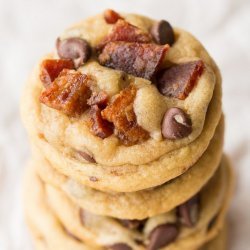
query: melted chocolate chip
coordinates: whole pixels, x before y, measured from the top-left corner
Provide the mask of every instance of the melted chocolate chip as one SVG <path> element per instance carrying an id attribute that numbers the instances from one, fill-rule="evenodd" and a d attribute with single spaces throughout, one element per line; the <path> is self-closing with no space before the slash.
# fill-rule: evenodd
<path id="1" fill-rule="evenodd" d="M 97 182 L 98 180 L 98 178 L 94 176 L 90 176 L 89 179 L 89 180 L 93 182 Z"/>
<path id="2" fill-rule="evenodd" d="M 144 225 L 146 220 L 129 220 L 123 219 L 125 220 L 119 220 L 124 227 L 131 229 L 136 229 L 141 230 Z"/>
<path id="3" fill-rule="evenodd" d="M 164 224 L 156 227 L 150 234 L 149 238 L 150 240 L 147 250 L 157 250 L 162 247 L 166 246 L 172 242 L 177 238 L 179 232 L 177 227 L 175 224 L 171 224 L 167 223 L 169 224 Z"/>
<path id="4" fill-rule="evenodd" d="M 82 158 L 91 163 L 96 163 L 95 159 L 90 155 L 87 153 L 86 152 L 77 150 L 77 152 Z"/>
<path id="5" fill-rule="evenodd" d="M 180 221 L 183 225 L 188 227 L 192 227 L 197 223 L 199 215 L 199 197 L 196 195 L 189 200 L 177 207 L 177 216 L 179 217 Z"/>
<path id="6" fill-rule="evenodd" d="M 157 43 L 162 45 L 167 44 L 171 45 L 173 44 L 175 39 L 174 38 L 174 32 L 172 27 L 169 22 L 165 21 L 166 20 L 162 20 L 154 24 L 151 30 L 151 33 L 154 39 Z"/>
<path id="7" fill-rule="evenodd" d="M 81 224 L 84 225 L 85 223 L 85 216 L 84 211 L 81 207 L 79 211 L 79 216 Z"/>
<path id="8" fill-rule="evenodd" d="M 70 38 L 63 40 L 57 39 L 56 44 L 57 52 L 60 58 L 67 59 L 72 59 L 76 68 L 80 67 L 83 64 L 90 58 L 91 54 L 91 49 L 87 41 L 83 39 L 75 37 L 71 38 Z"/>
<path id="9" fill-rule="evenodd" d="M 192 132 L 192 124 L 191 120 L 188 116 L 182 109 L 178 108 L 170 108 L 165 114 L 162 123 L 162 134 L 164 138 L 172 140 L 179 139 L 186 137 Z"/>
<path id="10" fill-rule="evenodd" d="M 113 250 L 132 250 L 132 248 L 126 244 L 124 243 L 117 243 L 113 245 L 108 247 L 108 249 Z"/>

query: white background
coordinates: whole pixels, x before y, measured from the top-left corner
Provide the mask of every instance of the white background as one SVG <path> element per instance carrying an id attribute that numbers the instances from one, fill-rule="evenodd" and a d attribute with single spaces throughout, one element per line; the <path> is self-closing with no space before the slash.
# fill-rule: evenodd
<path id="1" fill-rule="evenodd" d="M 136 12 L 160 19 L 165 19 L 169 21 L 175 26 L 180 26 L 190 31 L 202 41 L 208 50 L 215 59 L 222 71 L 224 94 L 223 98 L 227 124 L 225 152 L 231 156 L 237 176 L 237 185 L 234 199 L 230 212 L 230 249 L 237 250 L 245 250 L 250 249 L 250 197 L 249 193 L 250 187 L 250 87 L 250 1 L 246 0 L 128 0 L 98 0 L 94 1 L 78 0 L 14 0 L 0 0 L 0 250 L 24 250 L 32 249 L 29 237 L 22 216 L 21 193 L 21 182 L 24 166 L 29 154 L 26 134 L 21 124 L 19 114 L 19 98 L 26 78 L 32 67 L 40 57 L 52 49 L 56 38 L 64 28 L 77 21 L 86 17 L 97 13 L 108 7 L 121 11 Z"/>

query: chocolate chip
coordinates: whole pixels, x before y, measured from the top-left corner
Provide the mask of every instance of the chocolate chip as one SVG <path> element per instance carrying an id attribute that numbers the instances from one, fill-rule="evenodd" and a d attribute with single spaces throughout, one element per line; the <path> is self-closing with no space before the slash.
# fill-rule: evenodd
<path id="1" fill-rule="evenodd" d="M 81 151 L 77 150 L 77 153 L 83 158 L 87 161 L 91 163 L 96 163 L 95 159 L 90 155 L 88 153 Z"/>
<path id="2" fill-rule="evenodd" d="M 200 60 L 199 60 L 191 62 L 185 63 L 184 63 L 170 67 L 160 72 L 157 77 L 157 87 L 160 93 L 166 96 L 171 97 L 177 98 L 181 100 L 183 100 L 187 97 L 194 87 L 198 79 L 201 75 L 203 71 L 204 67 L 204 63 Z"/>
<path id="3" fill-rule="evenodd" d="M 192 124 L 191 120 L 188 116 L 182 109 L 174 107 L 175 108 L 170 108 L 165 114 L 162 123 L 162 134 L 164 138 L 172 140 L 179 139 L 186 137 L 192 132 Z"/>
<path id="4" fill-rule="evenodd" d="M 89 180 L 93 182 L 97 182 L 98 180 L 98 178 L 94 176 L 90 176 L 89 179 Z"/>
<path id="5" fill-rule="evenodd" d="M 83 39 L 75 37 L 74 38 L 70 38 L 63 40 L 57 39 L 56 44 L 57 52 L 60 58 L 67 59 L 72 59 L 76 68 L 80 67 L 83 64 L 90 58 L 91 54 L 91 49 L 87 41 Z"/>
<path id="6" fill-rule="evenodd" d="M 79 216 L 81 224 L 84 225 L 85 223 L 85 216 L 84 211 L 81 207 L 79 211 Z"/>
<path id="7" fill-rule="evenodd" d="M 136 229 L 140 230 L 142 226 L 143 227 L 144 225 L 146 220 L 129 220 L 123 219 L 125 220 L 119 220 L 124 227 L 131 229 Z"/>
<path id="8" fill-rule="evenodd" d="M 199 215 L 199 199 L 198 195 L 196 195 L 184 203 L 177 207 L 177 215 L 183 225 L 188 227 L 192 227 L 197 223 Z"/>
<path id="9" fill-rule="evenodd" d="M 174 32 L 172 27 L 169 22 L 165 21 L 166 20 L 161 20 L 153 25 L 151 29 L 151 33 L 156 42 L 162 45 L 167 44 L 171 45 L 173 44 L 175 39 L 174 36 Z"/>
<path id="10" fill-rule="evenodd" d="M 126 244 L 124 243 L 116 243 L 116 244 L 109 246 L 108 249 L 113 250 L 132 250 L 132 248 Z"/>
<path id="11" fill-rule="evenodd" d="M 167 223 L 169 224 L 165 224 L 157 226 L 150 234 L 149 237 L 150 241 L 148 247 L 147 245 L 147 250 L 158 250 L 158 249 L 167 245 L 174 241 L 177 237 L 179 232 L 177 227 L 175 224 L 171 224 Z"/>

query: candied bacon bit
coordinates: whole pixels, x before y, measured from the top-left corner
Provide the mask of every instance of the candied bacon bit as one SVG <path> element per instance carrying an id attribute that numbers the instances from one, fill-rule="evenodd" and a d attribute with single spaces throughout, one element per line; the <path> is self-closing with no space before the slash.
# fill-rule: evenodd
<path id="1" fill-rule="evenodd" d="M 54 81 L 49 88 L 48 88 L 41 94 L 40 98 L 40 102 L 50 107 L 58 110 L 70 116 L 74 116 L 82 114 L 87 108 L 87 99 L 91 96 L 91 92 L 87 83 L 88 81 L 88 77 L 80 72 L 66 69 L 64 69 Z"/>
<path id="2" fill-rule="evenodd" d="M 97 47 L 98 52 L 99 51 L 103 49 L 107 43 L 112 42 L 119 41 L 132 42 L 145 43 L 149 43 L 153 41 L 151 36 L 150 34 L 143 31 L 139 28 L 125 21 L 126 20 L 119 19 L 113 27 L 110 33 L 103 40 Z"/>
<path id="3" fill-rule="evenodd" d="M 101 113 L 101 109 L 96 105 L 92 105 L 90 111 L 90 122 L 91 132 L 95 135 L 103 139 L 109 137 L 113 132 L 113 125 L 109 122 L 103 119 Z"/>
<path id="4" fill-rule="evenodd" d="M 181 100 L 184 100 L 189 94 L 192 90 L 196 83 L 198 79 L 201 75 L 203 71 L 205 66 L 202 60 L 196 60 L 198 61 L 189 62 L 170 67 L 170 68 L 166 69 L 162 72 L 160 74 L 157 80 L 157 86 L 160 93 L 166 96 L 171 97 L 177 98 Z"/>
<path id="5" fill-rule="evenodd" d="M 107 106 L 102 112 L 102 117 L 110 122 L 114 124 L 115 129 L 115 133 L 122 142 L 126 145 L 132 145 L 136 143 L 140 142 L 149 138 L 148 132 L 138 125 L 136 119 L 136 115 L 133 109 L 133 103 L 136 96 L 136 90 L 135 86 L 131 85 L 130 86 L 121 91 L 112 103 Z"/>
<path id="6" fill-rule="evenodd" d="M 93 105 L 97 105 L 102 109 L 106 107 L 108 102 L 108 96 L 106 92 L 105 91 L 102 91 L 98 92 L 93 92 L 90 98 L 87 100 L 87 104 L 91 106 Z"/>
<path id="7" fill-rule="evenodd" d="M 123 19 L 118 13 L 111 9 L 106 9 L 108 10 L 105 10 L 104 14 L 104 18 L 107 23 L 110 24 L 115 24 L 119 19 Z"/>
<path id="8" fill-rule="evenodd" d="M 43 61 L 40 68 L 40 79 L 42 82 L 45 88 L 48 88 L 51 84 L 58 76 L 63 69 L 72 69 L 74 68 L 74 64 L 72 60 L 70 59 L 47 59 Z"/>
<path id="9" fill-rule="evenodd" d="M 164 45 L 137 43 L 115 42 L 109 42 L 104 48 L 98 59 L 99 59 L 100 64 L 114 69 L 121 70 L 125 72 L 142 78 L 151 79 L 155 73 L 158 69 L 170 45 Z"/>

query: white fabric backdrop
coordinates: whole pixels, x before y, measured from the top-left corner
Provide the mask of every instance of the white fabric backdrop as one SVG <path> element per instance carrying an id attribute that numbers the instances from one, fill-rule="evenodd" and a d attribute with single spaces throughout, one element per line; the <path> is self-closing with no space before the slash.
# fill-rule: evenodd
<path id="1" fill-rule="evenodd" d="M 237 178 L 237 184 L 235 196 L 230 211 L 230 250 L 244 250 L 249 249 L 250 241 L 250 200 L 249 196 L 250 182 L 250 131 L 249 127 L 250 121 L 249 111 L 250 103 L 250 84 L 249 80 L 250 62 L 250 1 L 246 0 L 160 0 L 105 0 L 99 1 L 89 0 L 39 0 L 0 0 L 0 137 L 0 250 L 27 250 L 32 248 L 22 215 L 21 196 L 21 181 L 24 165 L 29 155 L 29 151 L 25 132 L 21 124 L 19 114 L 19 97 L 26 78 L 32 67 L 39 57 L 51 50 L 54 45 L 55 39 L 65 27 L 72 23 L 109 7 L 121 11 L 142 13 L 160 19 L 168 19 L 173 25 L 182 27 L 192 32 L 202 41 L 221 68 L 224 81 L 224 108 L 227 123 L 225 151 L 230 155 L 235 167 Z"/>

